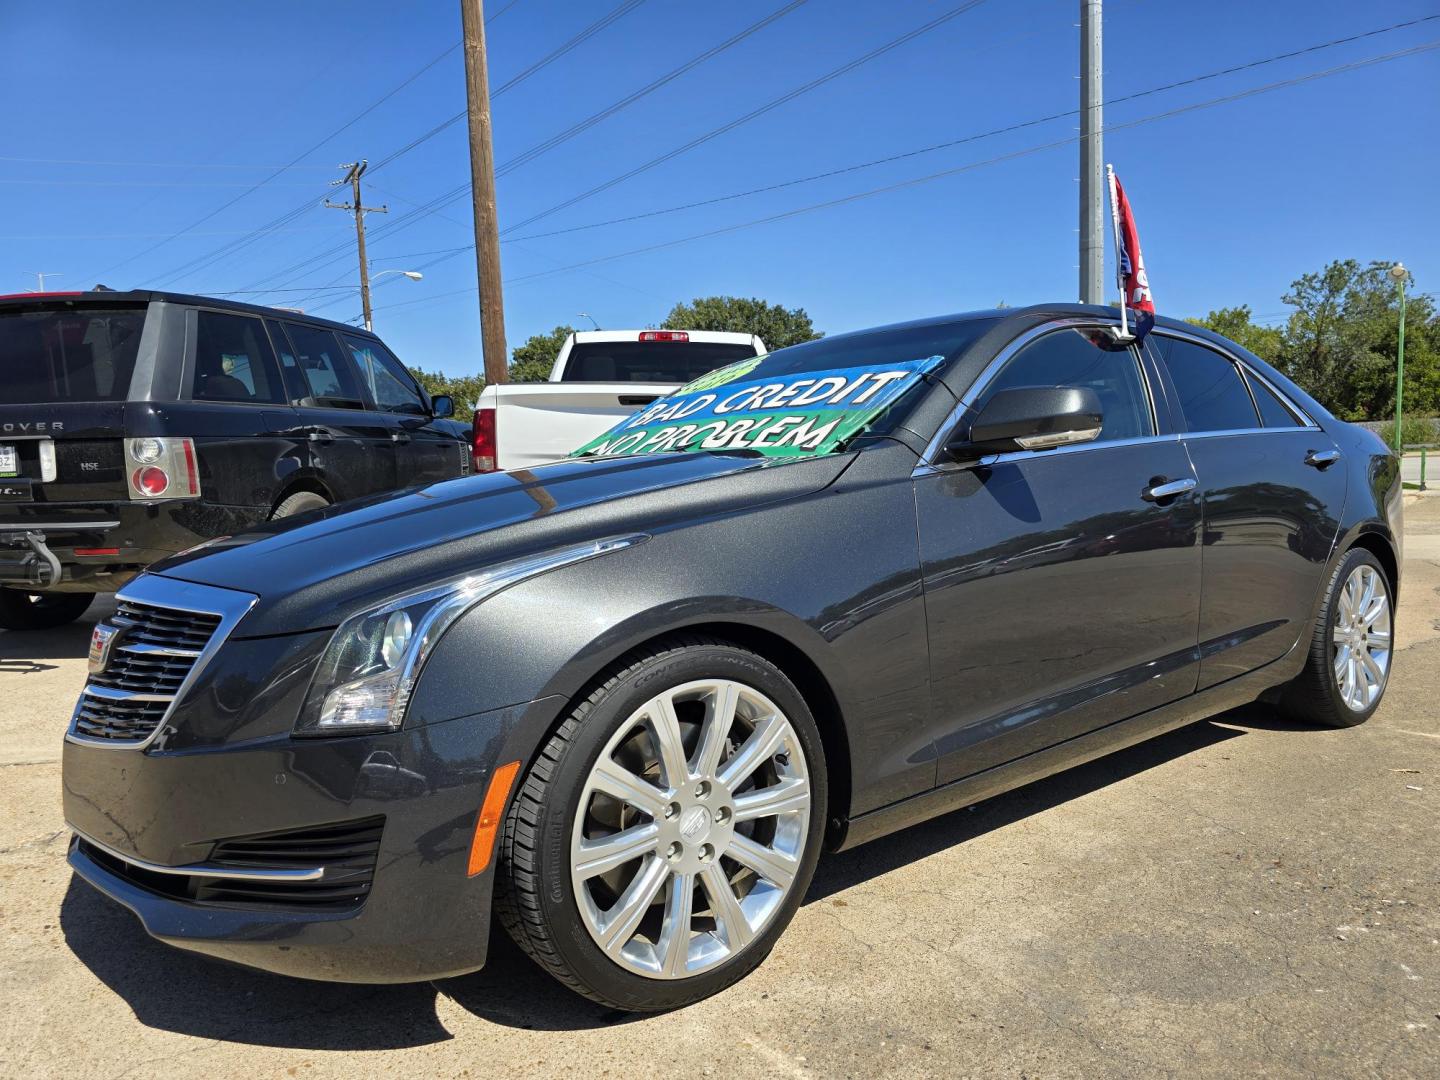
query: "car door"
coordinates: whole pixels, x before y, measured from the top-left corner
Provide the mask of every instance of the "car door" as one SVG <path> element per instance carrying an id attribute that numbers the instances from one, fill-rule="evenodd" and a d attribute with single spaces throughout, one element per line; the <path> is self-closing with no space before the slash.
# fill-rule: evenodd
<path id="1" fill-rule="evenodd" d="M 1177 413 L 1186 430 L 1182 440 L 1196 471 L 1204 513 L 1202 552 L 1203 580 L 1199 638 L 1202 657 L 1199 684 L 1202 689 L 1254 669 L 1280 657 L 1310 631 L 1313 606 L 1338 532 L 1348 471 L 1338 463 L 1339 448 L 1332 439 L 1254 369 L 1199 338 L 1168 329 L 1151 334 L 1148 344 L 1168 381 Z"/>
<path id="2" fill-rule="evenodd" d="M 1151 489 L 1195 478 L 1164 408 L 1157 408 L 1137 349 L 1104 347 L 1094 327 L 1069 323 L 1032 330 L 1001 353 L 962 400 L 961 425 L 973 417 L 1001 389 L 1030 386 L 1084 386 L 1096 390 L 1105 418 L 1096 441 L 1044 451 L 1000 454 L 965 464 L 948 463 L 936 449 L 913 481 L 931 657 L 939 784 L 959 779 L 1191 694 L 1197 675 L 1196 624 L 1200 595 L 1198 500 L 1190 490 L 1156 498 Z"/>
<path id="3" fill-rule="evenodd" d="M 273 323 L 289 344 L 289 352 L 281 350 L 281 365 L 296 364 L 308 394 L 294 403 L 307 436 L 312 473 L 341 501 L 394 489 L 400 484 L 393 437 L 397 427 L 387 414 L 367 408 L 367 396 L 348 350 L 334 333 L 322 327 L 287 320 Z"/>
<path id="4" fill-rule="evenodd" d="M 194 437 L 204 501 L 210 504 L 244 507 L 267 514 L 288 476 L 304 465 L 305 445 L 297 430 L 286 390 L 261 319 L 251 315 L 206 309 L 186 310 L 188 350 L 181 399 L 165 409 L 168 429 Z"/>
<path id="5" fill-rule="evenodd" d="M 452 432 L 432 416 L 428 398 L 405 367 L 377 339 L 345 334 L 343 338 L 379 412 L 387 413 L 391 424 L 400 486 L 420 485 L 452 478 L 460 474 L 462 447 Z"/>

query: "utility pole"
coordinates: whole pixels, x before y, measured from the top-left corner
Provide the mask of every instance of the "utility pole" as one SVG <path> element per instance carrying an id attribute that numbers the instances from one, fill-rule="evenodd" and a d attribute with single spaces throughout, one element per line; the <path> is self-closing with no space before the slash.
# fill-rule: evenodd
<path id="1" fill-rule="evenodd" d="M 356 227 L 362 304 L 365 330 L 373 330 L 372 311 L 370 293 L 368 263 L 365 238 L 364 215 L 370 212 L 388 213 L 388 206 L 369 207 L 363 206 L 360 179 L 367 167 L 367 160 L 363 160 L 338 166 L 348 170 L 346 177 L 331 182 L 331 187 L 349 183 L 352 189 L 352 202 L 344 204 L 332 203 L 327 199 L 324 205 L 332 209 L 353 210 Z"/>
<path id="2" fill-rule="evenodd" d="M 461 0 L 472 182 L 473 211 L 484 366 L 486 383 L 504 383 L 509 378 L 505 336 L 488 78 L 483 11 L 483 0 Z"/>
<path id="3" fill-rule="evenodd" d="M 31 291 L 39 293 L 45 292 L 45 277 L 63 276 L 63 274 L 55 272 L 25 272 L 33 274 L 36 277 L 37 285 L 36 289 Z"/>
<path id="4" fill-rule="evenodd" d="M 1079 193 L 1079 299 L 1083 304 L 1104 304 L 1103 175 L 1102 102 L 1102 0 L 1080 0 L 1080 51 L 1081 125 Z"/>

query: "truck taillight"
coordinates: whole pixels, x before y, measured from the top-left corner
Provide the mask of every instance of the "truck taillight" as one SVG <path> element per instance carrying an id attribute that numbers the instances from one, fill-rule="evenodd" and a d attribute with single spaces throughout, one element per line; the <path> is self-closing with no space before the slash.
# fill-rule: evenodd
<path id="1" fill-rule="evenodd" d="M 659 330 L 657 331 L 642 331 L 639 336 L 639 342 L 689 342 L 689 335 L 687 331 L 677 331 Z"/>
<path id="2" fill-rule="evenodd" d="M 498 453 L 496 419 L 496 410 L 492 408 L 481 408 L 474 413 L 472 455 L 476 472 L 491 472 L 498 470 Z"/>
<path id="3" fill-rule="evenodd" d="M 126 471 L 130 497 L 141 500 L 162 498 L 181 499 L 199 497 L 201 493 L 196 454 L 193 441 L 189 438 L 170 438 L 144 437 L 124 440 Z"/>

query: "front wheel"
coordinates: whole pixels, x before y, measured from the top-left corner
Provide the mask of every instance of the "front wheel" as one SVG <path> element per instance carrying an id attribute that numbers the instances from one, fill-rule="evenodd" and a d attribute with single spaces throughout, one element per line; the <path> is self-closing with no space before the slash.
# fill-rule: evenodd
<path id="1" fill-rule="evenodd" d="M 1334 727 L 1350 727 L 1365 722 L 1379 706 L 1388 681 L 1393 647 L 1393 610 L 1391 587 L 1383 567 L 1371 552 L 1357 547 L 1346 554 L 1334 572 L 1313 635 L 1305 669 L 1285 690 L 1283 701 L 1286 711 L 1299 720 Z"/>
<path id="2" fill-rule="evenodd" d="M 707 997 L 739 980 L 762 961 L 798 908 L 813 873 L 823 835 L 826 806 L 825 764 L 817 726 L 801 695 L 779 669 L 755 654 L 718 640 L 688 638 L 642 653 L 609 676 L 567 719 L 539 752 L 509 812 L 502 844 L 497 912 L 504 926 L 530 956 L 570 988 L 605 1005 L 633 1011 L 669 1010 Z"/>
<path id="3" fill-rule="evenodd" d="M 27 593 L 17 589 L 0 588 L 0 629 L 15 631 L 31 631 L 49 629 L 68 624 L 83 615 L 93 602 L 94 593 Z"/>

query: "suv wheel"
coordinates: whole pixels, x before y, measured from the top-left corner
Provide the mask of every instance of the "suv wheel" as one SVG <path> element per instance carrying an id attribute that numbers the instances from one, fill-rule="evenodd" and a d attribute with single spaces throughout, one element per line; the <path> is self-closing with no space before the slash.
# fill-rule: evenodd
<path id="1" fill-rule="evenodd" d="M 0 588 L 0 628 L 13 631 L 28 631 L 50 629 L 70 623 L 83 615 L 93 602 L 94 593 L 30 593 L 8 588 Z"/>
<path id="2" fill-rule="evenodd" d="M 643 652 L 614 672 L 565 721 L 538 754 L 507 816 L 499 872 L 498 918 L 525 951 L 559 980 L 590 999 L 624 1010 L 653 1011 L 679 1007 L 716 993 L 748 974 L 763 960 L 801 903 L 817 862 L 827 812 L 825 766 L 818 729 L 801 695 L 780 670 L 759 656 L 718 640 L 687 638 Z"/>
<path id="3" fill-rule="evenodd" d="M 1388 681 L 1392 654 L 1393 609 L 1389 583 L 1381 563 L 1366 549 L 1354 548 L 1346 554 L 1332 576 L 1325 601 L 1316 624 L 1305 669 L 1287 688 L 1283 701 L 1286 710 L 1297 719 L 1333 727 L 1350 727 L 1365 722 L 1378 708 Z"/>
<path id="4" fill-rule="evenodd" d="M 313 510 L 326 508 L 332 504 L 323 497 L 310 491 L 300 491 L 288 496 L 277 505 L 271 515 L 272 520 L 291 516 Z"/>

